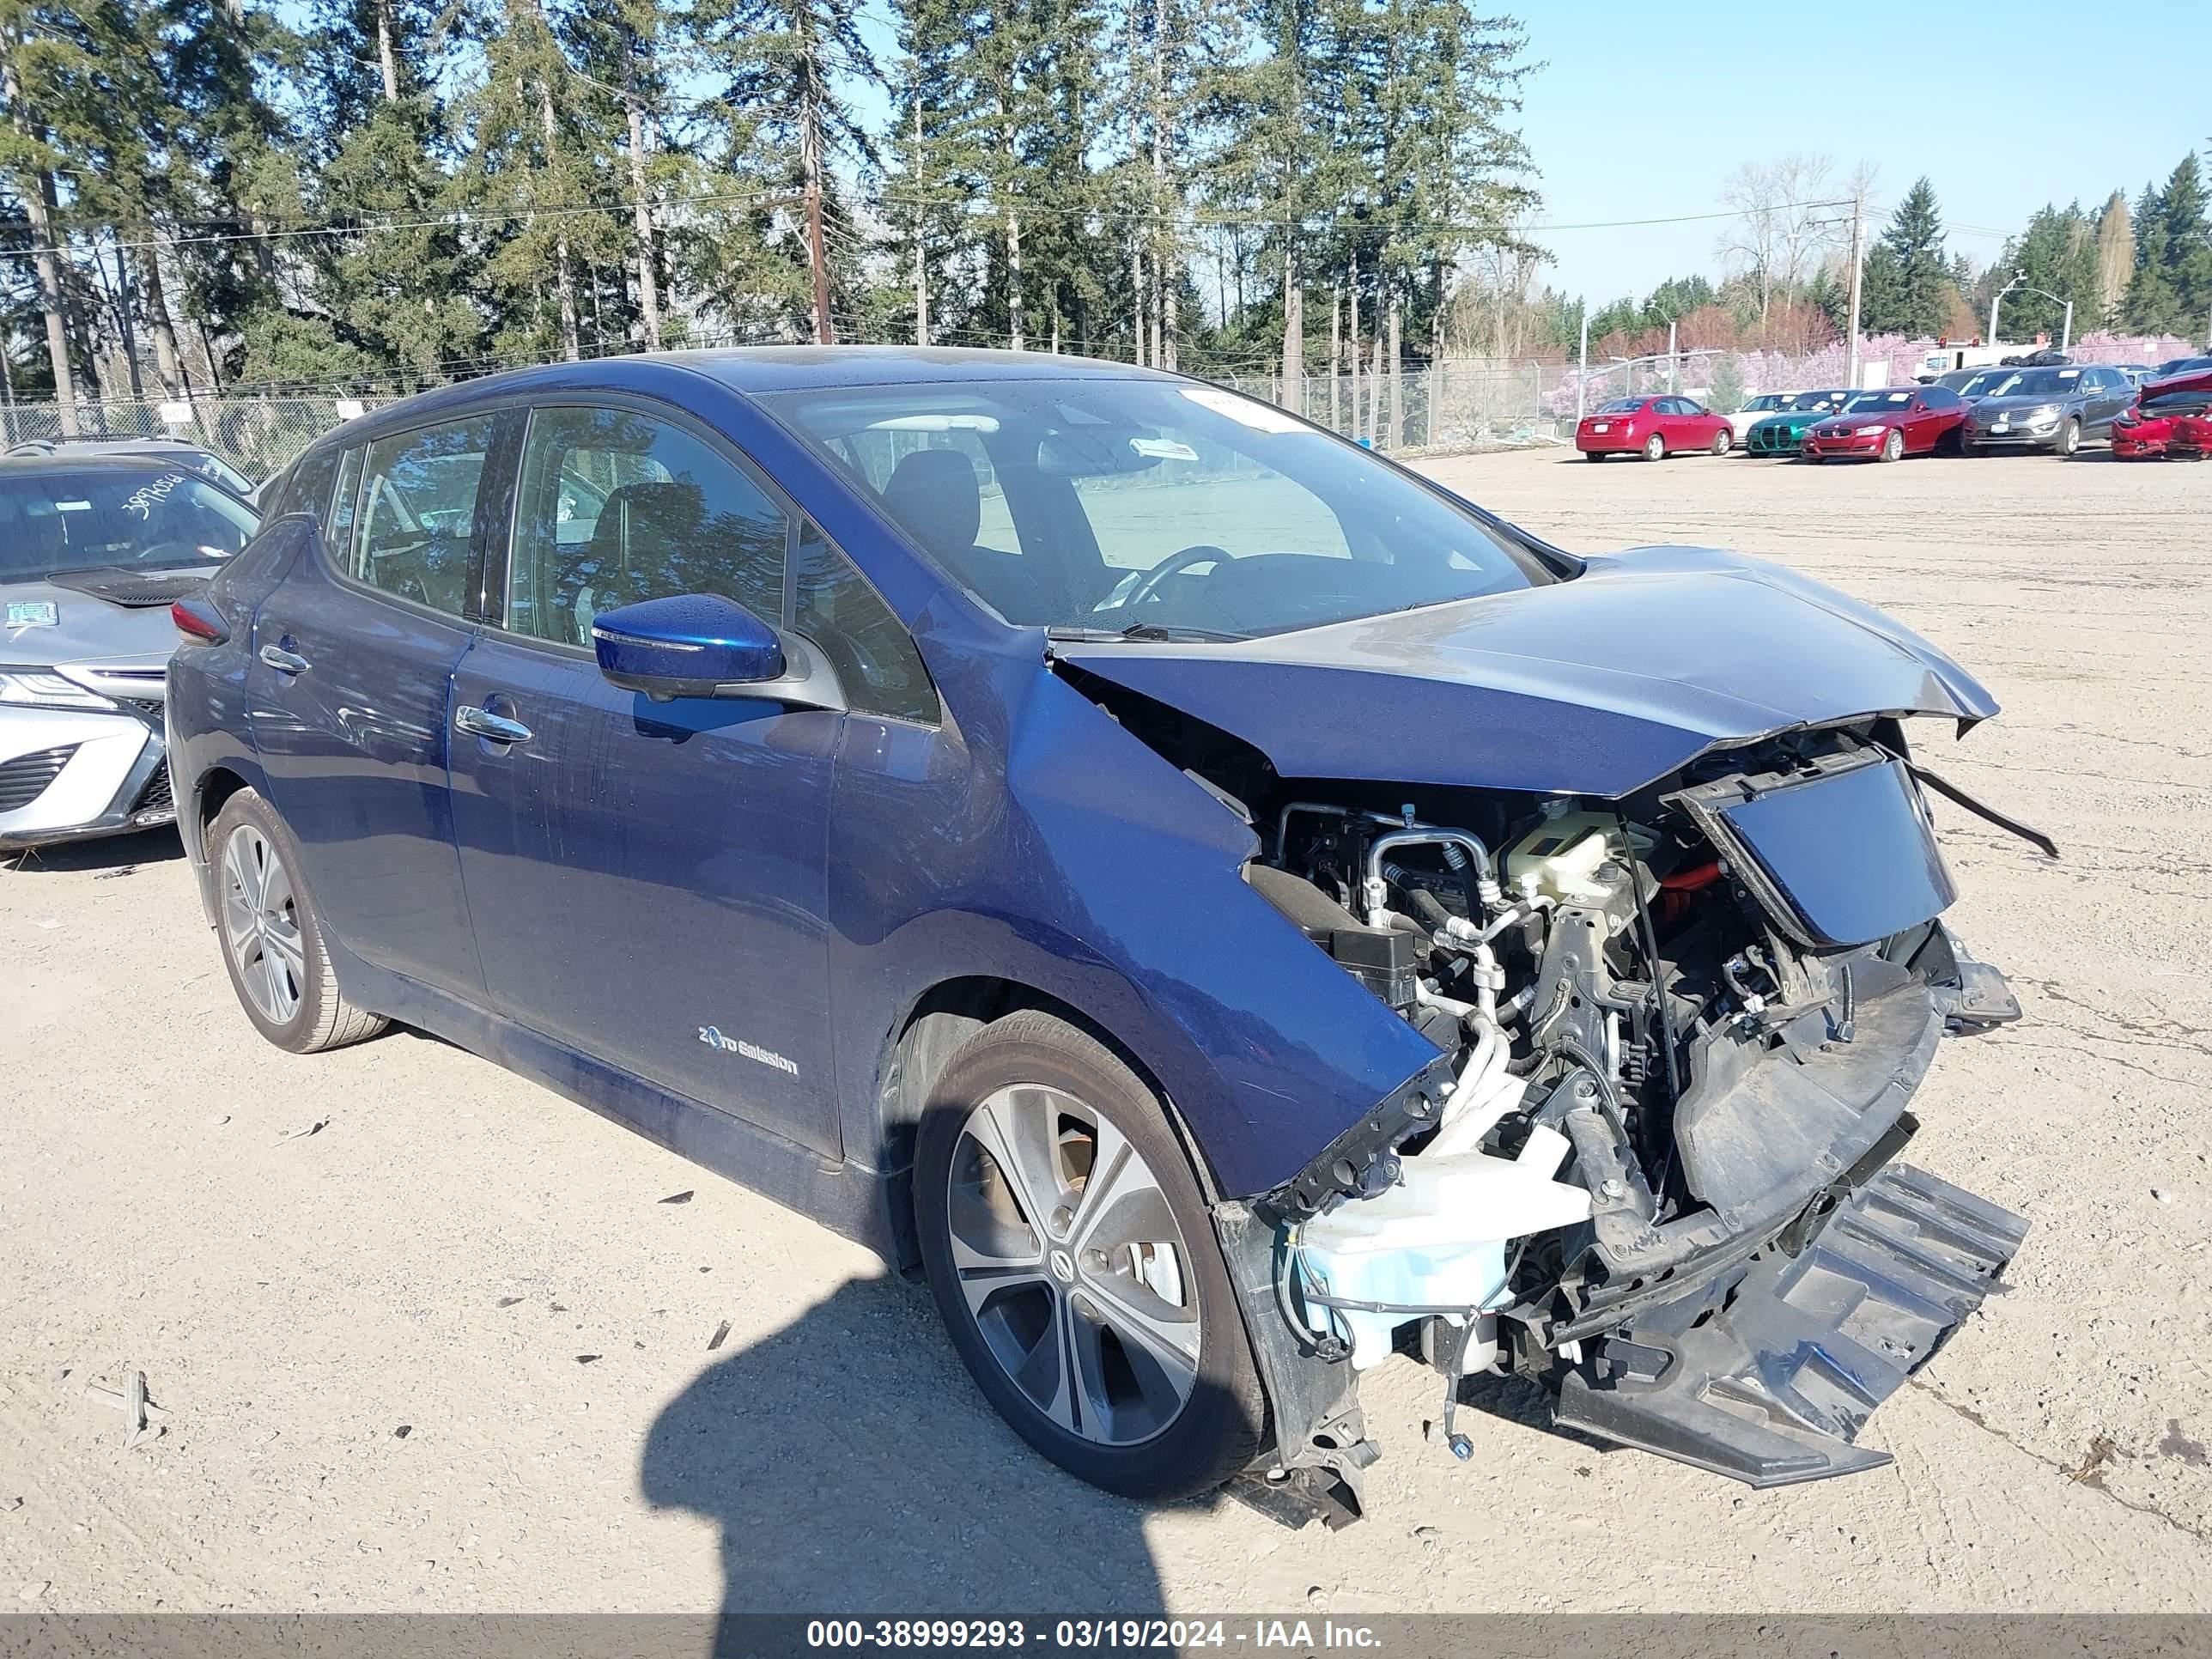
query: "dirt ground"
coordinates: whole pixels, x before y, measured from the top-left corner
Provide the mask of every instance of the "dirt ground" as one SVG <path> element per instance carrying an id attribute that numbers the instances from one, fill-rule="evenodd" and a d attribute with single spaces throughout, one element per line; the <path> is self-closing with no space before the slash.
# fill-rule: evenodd
<path id="1" fill-rule="evenodd" d="M 52 1609 L 1097 1611 L 1370 1610 L 2202 1610 L 2212 1608 L 2212 468 L 2017 458 L 1826 468 L 1706 458 L 1595 467 L 1553 451 L 1434 463 L 1449 483 L 1570 548 L 1705 541 L 1771 555 L 1898 613 L 1986 678 L 2006 712 L 1962 744 L 1927 732 L 1926 762 L 2057 837 L 2058 864 L 1939 803 L 1966 937 L 2011 974 L 2029 1015 L 2018 1030 L 1947 1047 L 1922 1097 L 1917 1162 L 2033 1218 L 2012 1286 L 1867 1429 L 1895 1464 L 1856 1478 L 1766 1492 L 1549 1432 L 1534 1394 L 1512 1386 L 1473 1419 L 1473 1467 L 1421 1443 L 1431 1376 L 1395 1360 L 1365 1391 L 1386 1458 L 1370 1474 L 1370 1518 L 1346 1533 L 1288 1532 L 1231 1503 L 1145 1510 L 1078 1486 L 998 1425 L 950 1354 L 926 1298 L 854 1247 L 478 1059 L 406 1032 L 313 1060 L 266 1048 L 236 1008 L 173 836 L 140 836 L 0 867 L 0 1607 Z M 124 1413 L 84 1388 L 144 1370 L 166 1434 L 126 1449 Z"/>

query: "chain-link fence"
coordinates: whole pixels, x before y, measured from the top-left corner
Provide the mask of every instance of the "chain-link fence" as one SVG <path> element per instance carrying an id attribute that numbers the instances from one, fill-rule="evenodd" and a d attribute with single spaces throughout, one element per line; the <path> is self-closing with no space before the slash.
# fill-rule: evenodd
<path id="1" fill-rule="evenodd" d="M 199 398 L 190 402 L 119 401 L 82 402 L 76 405 L 76 436 L 87 440 L 125 440 L 168 436 L 199 445 L 221 456 L 258 482 L 295 459 L 315 437 L 372 406 L 374 400 L 326 398 Z M 8 447 L 31 441 L 55 441 L 67 437 L 59 403 L 14 403 L 0 408 L 0 428 Z"/>
<path id="2" fill-rule="evenodd" d="M 1555 411 L 1546 407 L 1545 396 L 1562 373 L 1559 364 L 1478 360 L 1400 373 L 1316 374 L 1302 377 L 1297 399 L 1285 398 L 1282 378 L 1244 377 L 1226 382 L 1244 393 L 1293 408 L 1307 418 L 1378 450 L 1397 453 L 1450 451 L 1553 441 L 1561 430 Z"/>

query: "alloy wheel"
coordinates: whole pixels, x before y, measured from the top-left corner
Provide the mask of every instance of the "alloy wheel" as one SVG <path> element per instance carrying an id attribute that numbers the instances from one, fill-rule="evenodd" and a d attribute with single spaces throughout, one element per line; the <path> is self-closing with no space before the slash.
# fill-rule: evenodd
<path id="1" fill-rule="evenodd" d="M 1163 1434 L 1188 1407 L 1199 1374 L 1202 1334 L 1194 1259 L 1154 1171 L 1105 1116 L 1060 1088 L 1019 1083 L 996 1091 L 970 1112 L 962 1127 L 947 1175 L 946 1212 L 952 1262 L 968 1311 L 992 1357 L 1034 1407 L 1061 1430 L 1098 1444 L 1127 1447 Z"/>
<path id="2" fill-rule="evenodd" d="M 300 924 L 298 897 L 290 875 L 273 843 L 252 824 L 240 824 L 228 836 L 222 856 L 224 933 L 240 987 L 257 1011 L 274 1025 L 287 1025 L 299 1012 L 306 981 L 306 951 Z"/>

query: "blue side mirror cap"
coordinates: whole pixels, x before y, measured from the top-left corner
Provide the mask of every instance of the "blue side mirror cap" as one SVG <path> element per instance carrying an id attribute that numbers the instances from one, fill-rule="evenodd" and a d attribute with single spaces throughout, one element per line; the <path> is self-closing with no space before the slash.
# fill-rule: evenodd
<path id="1" fill-rule="evenodd" d="M 784 650 L 775 629 L 741 604 L 717 594 L 672 595 L 603 611 L 594 618 L 591 632 L 599 671 L 611 684 L 663 701 L 680 697 L 711 697 L 781 678 L 786 671 Z"/>

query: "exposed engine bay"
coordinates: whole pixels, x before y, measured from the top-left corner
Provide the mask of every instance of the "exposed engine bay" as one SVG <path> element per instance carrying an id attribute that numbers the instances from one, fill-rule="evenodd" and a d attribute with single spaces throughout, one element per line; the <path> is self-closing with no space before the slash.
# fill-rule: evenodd
<path id="1" fill-rule="evenodd" d="M 1936 918 L 1954 897 L 1898 720 L 1874 718 L 1715 752 L 1621 799 L 1276 779 L 1264 760 L 1193 725 L 1147 735 L 1252 825 L 1261 846 L 1245 878 L 1284 917 L 1443 1053 L 1432 1085 L 1401 1091 L 1279 1191 L 1222 1210 L 1223 1243 L 1243 1275 L 1248 1327 L 1274 1322 L 1325 1375 L 1277 1387 L 1278 1457 L 1248 1496 L 1291 1519 L 1316 1511 L 1335 1525 L 1358 1515 L 1358 1471 L 1376 1455 L 1360 1426 L 1352 1379 L 1399 1352 L 1443 1374 L 1435 1437 L 1463 1461 L 1474 1451 L 1456 1416 L 1466 1380 L 1482 1374 L 1528 1376 L 1556 1392 L 1559 1421 L 1764 1486 L 1844 1473 L 1888 1461 L 1851 1443 L 1864 1418 L 1979 1304 L 2026 1233 L 2020 1218 L 1892 1160 L 1917 1127 L 1905 1107 L 1944 1035 L 1989 1030 L 2021 1012 L 1999 974 L 1972 958 Z"/>

